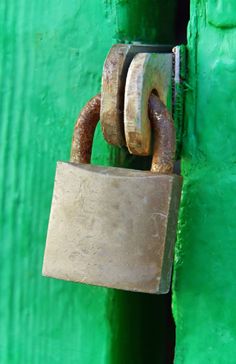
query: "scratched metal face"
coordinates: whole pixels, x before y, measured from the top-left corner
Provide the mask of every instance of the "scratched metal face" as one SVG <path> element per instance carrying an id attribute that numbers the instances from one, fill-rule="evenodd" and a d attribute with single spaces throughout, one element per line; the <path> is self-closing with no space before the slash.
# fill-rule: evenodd
<path id="1" fill-rule="evenodd" d="M 108 143 L 119 146 L 126 145 L 124 134 L 124 123 L 123 119 L 124 103 L 124 97 L 127 73 L 131 63 L 136 54 L 145 52 L 146 53 L 168 53 L 167 58 L 164 56 L 166 63 L 170 60 L 170 72 L 172 69 L 172 63 L 171 46 L 165 45 L 149 45 L 141 44 L 143 45 L 129 44 L 114 44 L 110 50 L 106 58 L 104 65 L 102 77 L 101 102 L 101 109 L 100 118 L 104 136 Z M 161 81 L 159 93 L 163 95 L 163 83 Z M 163 59 L 163 55 L 160 55 L 160 59 Z M 168 68 L 168 64 L 167 66 L 164 68 Z"/>
<path id="2" fill-rule="evenodd" d="M 51 212 L 44 261 L 43 274 L 55 278 L 128 290 L 153 293 L 166 293 L 169 288 L 179 202 L 181 190 L 181 177 L 174 175 L 159 175 L 148 172 L 106 167 L 99 167 L 88 165 L 77 165 L 59 162 L 57 168 Z"/>

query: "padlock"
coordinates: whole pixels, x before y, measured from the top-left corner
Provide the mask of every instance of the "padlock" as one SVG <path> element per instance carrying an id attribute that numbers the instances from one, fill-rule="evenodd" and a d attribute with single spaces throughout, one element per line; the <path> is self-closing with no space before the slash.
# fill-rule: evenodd
<path id="1" fill-rule="evenodd" d="M 110 167 L 89 165 L 94 129 L 99 118 L 100 96 L 93 98 L 82 111 L 75 128 L 72 146 L 71 162 L 67 163 L 61 162 L 57 163 L 56 175 L 43 266 L 43 274 L 50 277 L 77 282 L 126 290 L 150 293 L 168 293 L 170 284 L 174 246 L 175 241 L 182 180 L 181 176 L 172 174 L 175 145 L 175 132 L 171 117 L 166 108 L 156 95 L 151 95 L 149 103 L 149 112 L 154 138 L 154 150 L 151 171 L 144 171 Z"/>

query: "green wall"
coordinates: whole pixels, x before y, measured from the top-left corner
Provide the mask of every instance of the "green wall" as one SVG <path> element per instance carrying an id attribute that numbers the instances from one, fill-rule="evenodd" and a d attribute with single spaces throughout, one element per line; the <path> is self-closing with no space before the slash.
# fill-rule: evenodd
<path id="1" fill-rule="evenodd" d="M 184 184 L 178 243 L 176 249 L 174 291 L 174 302 L 173 307 L 177 327 L 176 364 L 234 364 L 236 360 L 236 286 L 235 282 L 236 270 L 236 218 L 235 214 L 236 206 L 235 198 L 236 190 L 236 150 L 235 146 L 236 124 L 236 28 L 236 4 L 234 0 L 191 0 L 191 19 L 188 31 L 188 78 L 186 106 L 185 129 L 183 144 L 182 167 L 184 178 Z"/>
<path id="2" fill-rule="evenodd" d="M 56 162 L 56 160 L 68 160 L 73 126 L 82 105 L 99 90 L 103 61 L 111 45 L 119 40 L 133 40 L 147 42 L 171 42 L 173 38 L 173 27 L 174 1 L 165 1 L 168 11 L 163 14 L 163 6 L 152 0 L 147 1 L 75 0 L 64 1 L 58 0 L 1 0 L 0 5 L 0 55 L 1 59 L 0 118 L 0 200 L 1 204 L 0 219 L 0 259 L 0 364 L 52 364 L 60 363 L 72 364 L 137 363 L 165 361 L 166 351 L 163 342 L 166 332 L 162 330 L 166 307 L 165 298 L 127 293 L 48 279 L 41 276 L 41 270 Z M 132 164 L 133 158 L 128 158 L 125 152 L 119 153 L 105 144 L 98 129 L 92 161 L 102 164 Z M 155 26 L 158 18 L 159 26 Z"/>

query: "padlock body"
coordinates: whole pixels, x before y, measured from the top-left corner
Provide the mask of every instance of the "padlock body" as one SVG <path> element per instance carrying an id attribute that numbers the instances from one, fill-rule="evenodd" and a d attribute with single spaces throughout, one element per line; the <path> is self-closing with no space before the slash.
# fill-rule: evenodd
<path id="1" fill-rule="evenodd" d="M 175 175 L 160 175 L 149 172 L 117 168 L 58 162 L 57 166 L 51 211 L 43 267 L 43 274 L 50 277 L 84 283 L 127 290 L 152 293 L 165 293 L 169 290 L 178 215 L 178 211 L 181 193 L 182 177 Z"/>

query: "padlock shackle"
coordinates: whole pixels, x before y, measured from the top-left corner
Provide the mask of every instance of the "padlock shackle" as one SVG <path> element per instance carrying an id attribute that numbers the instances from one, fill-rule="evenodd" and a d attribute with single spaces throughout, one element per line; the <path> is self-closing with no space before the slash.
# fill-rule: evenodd
<path id="1" fill-rule="evenodd" d="M 175 161 L 176 141 L 176 134 L 174 125 L 172 117 L 165 106 L 160 99 L 156 94 L 152 93 L 149 98 L 149 105 L 148 109 L 149 117 L 151 123 L 151 127 L 153 131 L 154 139 L 154 149 L 151 168 L 152 172 L 164 174 L 169 174 L 173 173 L 174 161 Z"/>
<path id="2" fill-rule="evenodd" d="M 90 163 L 92 148 L 94 133 L 98 122 L 100 118 L 101 96 L 102 95 L 98 94 L 88 101 L 81 111 L 77 121 L 75 125 L 74 130 L 72 142 L 70 162 L 78 164 L 79 163 Z"/>
<path id="3" fill-rule="evenodd" d="M 149 117 L 154 136 L 154 151 L 152 161 L 151 171 L 155 173 L 168 174 L 172 173 L 173 171 L 176 143 L 175 129 L 172 118 L 166 107 L 155 94 L 151 94 L 149 101 L 149 105 L 148 109 L 149 113 Z M 72 141 L 71 156 L 70 161 L 73 163 L 90 163 L 92 148 L 94 133 L 98 122 L 100 118 L 101 96 L 102 95 L 98 94 L 90 100 L 86 104 L 81 111 L 74 128 L 74 132 Z"/>

